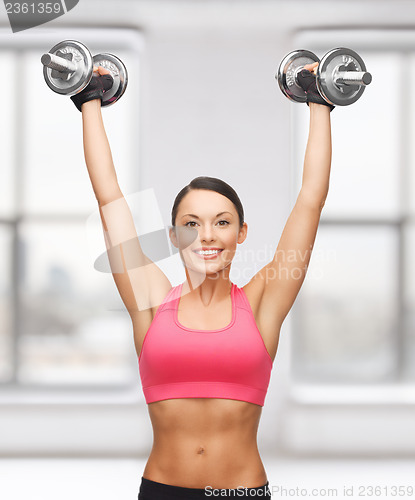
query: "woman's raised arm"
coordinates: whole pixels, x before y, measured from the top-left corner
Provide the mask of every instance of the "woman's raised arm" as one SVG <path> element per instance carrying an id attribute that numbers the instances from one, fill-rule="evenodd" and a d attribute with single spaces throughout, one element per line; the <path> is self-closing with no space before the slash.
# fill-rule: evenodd
<path id="1" fill-rule="evenodd" d="M 101 103 L 98 98 L 82 104 L 83 141 L 85 161 L 96 199 L 101 206 L 123 195 L 119 186 L 108 140 L 105 130 L 101 110 Z"/>
<path id="2" fill-rule="evenodd" d="M 143 253 L 136 231 L 133 218 L 118 182 L 108 139 L 106 134 L 101 111 L 101 99 L 93 99 L 81 105 L 83 129 L 83 136 L 84 154 L 87 168 L 98 205 L 104 231 L 104 237 L 108 256 L 114 280 L 124 304 L 130 315 L 134 315 L 137 320 L 136 313 L 149 310 L 160 303 L 170 289 L 171 284 L 160 268 Z M 105 69 L 99 68 L 100 74 L 105 74 Z"/>
<path id="3" fill-rule="evenodd" d="M 331 164 L 332 151 L 330 111 L 327 106 L 310 102 L 310 128 L 303 169 L 302 185 L 295 204 L 283 230 L 276 252 L 272 261 L 261 269 L 246 286 L 261 298 L 260 313 L 261 324 L 270 331 L 279 332 L 280 327 L 291 308 L 304 281 L 309 264 L 323 207 L 328 193 Z"/>

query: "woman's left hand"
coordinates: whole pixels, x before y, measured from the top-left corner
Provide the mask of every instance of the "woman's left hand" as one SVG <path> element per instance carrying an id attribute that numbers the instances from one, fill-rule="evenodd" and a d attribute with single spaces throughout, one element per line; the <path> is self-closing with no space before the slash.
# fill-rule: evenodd
<path id="1" fill-rule="evenodd" d="M 317 70 L 319 63 L 317 62 L 314 63 L 305 65 L 304 68 L 305 69 L 315 74 L 315 75 L 317 74 Z"/>
<path id="2" fill-rule="evenodd" d="M 335 107 L 326 101 L 320 94 L 317 87 L 317 82 L 316 78 L 317 70 L 319 63 L 315 61 L 314 63 L 306 65 L 303 68 L 297 75 L 297 81 L 299 86 L 305 91 L 307 98 L 307 106 L 310 102 L 323 105 L 329 107 L 331 112 Z"/>

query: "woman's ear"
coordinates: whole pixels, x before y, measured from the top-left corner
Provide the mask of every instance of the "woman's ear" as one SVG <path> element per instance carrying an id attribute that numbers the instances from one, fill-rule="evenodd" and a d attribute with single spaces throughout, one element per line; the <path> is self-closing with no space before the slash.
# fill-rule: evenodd
<path id="1" fill-rule="evenodd" d="M 168 226 L 169 230 L 169 236 L 172 243 L 175 248 L 178 248 L 178 244 L 176 230 L 175 226 Z"/>
<path id="2" fill-rule="evenodd" d="M 248 226 L 246 222 L 245 221 L 239 231 L 237 243 L 240 244 L 244 242 L 247 236 L 247 232 Z"/>

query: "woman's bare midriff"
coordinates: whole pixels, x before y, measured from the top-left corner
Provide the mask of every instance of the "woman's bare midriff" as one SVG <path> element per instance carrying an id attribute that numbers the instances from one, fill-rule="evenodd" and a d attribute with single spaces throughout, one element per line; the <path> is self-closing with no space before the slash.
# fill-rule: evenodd
<path id="1" fill-rule="evenodd" d="M 208 486 L 219 489 L 245 487 L 250 488 L 263 486 L 268 480 L 257 447 L 257 433 L 262 407 L 255 404 L 237 400 L 206 398 L 184 398 L 158 401 L 147 405 L 153 428 L 153 446 L 142 476 L 150 480 L 171 485 L 192 488 L 204 488 Z"/>

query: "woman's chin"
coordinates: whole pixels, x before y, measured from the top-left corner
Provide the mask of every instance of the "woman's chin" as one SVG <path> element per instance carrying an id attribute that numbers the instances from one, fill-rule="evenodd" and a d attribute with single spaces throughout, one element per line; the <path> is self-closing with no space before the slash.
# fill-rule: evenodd
<path id="1" fill-rule="evenodd" d="M 204 258 L 199 255 L 195 254 L 194 252 L 190 253 L 186 252 L 184 256 L 181 252 L 181 257 L 183 265 L 188 269 L 193 271 L 199 273 L 212 276 L 222 271 L 232 263 L 228 259 L 225 263 L 223 256 L 218 256 L 215 258 Z"/>
<path id="2" fill-rule="evenodd" d="M 188 259 L 182 260 L 184 266 L 189 270 L 206 275 L 213 275 L 223 270 L 226 265 L 222 262 L 219 263 L 217 262 L 199 260 L 195 262 L 193 259 L 190 263 Z"/>

